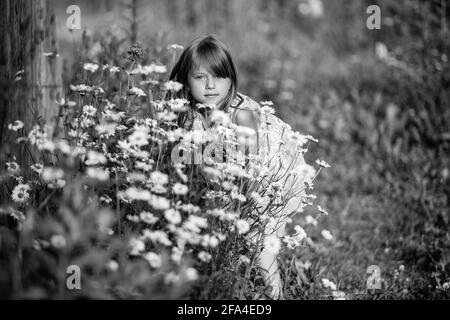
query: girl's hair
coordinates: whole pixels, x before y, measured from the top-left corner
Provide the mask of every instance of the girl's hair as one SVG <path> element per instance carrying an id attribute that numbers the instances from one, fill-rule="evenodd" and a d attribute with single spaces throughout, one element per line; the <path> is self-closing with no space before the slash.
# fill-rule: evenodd
<path id="1" fill-rule="evenodd" d="M 183 88 L 175 95 L 179 98 L 183 98 L 189 101 L 193 100 L 188 88 L 188 79 L 189 73 L 202 65 L 213 75 L 217 77 L 231 79 L 231 85 L 228 93 L 222 104 L 219 108 L 224 111 L 230 106 L 237 93 L 238 80 L 235 66 L 229 51 L 226 46 L 213 35 L 207 35 L 194 39 L 183 51 L 178 61 L 173 68 L 171 73 L 169 79 L 183 84 Z"/>

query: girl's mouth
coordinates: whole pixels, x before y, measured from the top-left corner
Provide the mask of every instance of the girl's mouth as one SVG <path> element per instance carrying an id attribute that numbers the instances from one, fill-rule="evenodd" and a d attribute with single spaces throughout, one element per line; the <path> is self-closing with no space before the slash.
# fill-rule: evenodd
<path id="1" fill-rule="evenodd" d="M 219 95 L 220 94 L 206 94 L 203 96 L 208 97 L 215 97 Z"/>

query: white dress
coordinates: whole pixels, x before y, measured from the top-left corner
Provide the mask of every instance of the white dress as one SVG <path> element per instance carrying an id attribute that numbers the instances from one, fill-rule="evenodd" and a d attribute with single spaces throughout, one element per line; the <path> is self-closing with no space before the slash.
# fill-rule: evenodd
<path id="1" fill-rule="evenodd" d="M 272 216 L 276 215 L 279 219 L 277 224 L 268 229 L 268 234 L 276 230 L 277 236 L 283 236 L 285 226 L 286 218 L 302 208 L 302 198 L 305 194 L 305 178 L 300 175 L 301 169 L 305 164 L 301 149 L 301 144 L 297 144 L 296 134 L 291 127 L 273 114 L 269 112 L 270 108 L 261 107 L 257 102 L 239 92 L 232 104 L 228 112 L 233 123 L 254 129 L 257 133 L 257 158 L 258 164 L 266 168 L 266 174 L 256 177 L 261 183 L 258 192 L 263 192 L 271 186 L 276 186 L 280 187 L 277 193 L 284 206 L 280 207 L 276 213 L 272 212 Z M 207 125 L 204 117 L 200 114 L 196 112 L 192 116 L 191 128 L 195 130 L 204 130 Z"/>

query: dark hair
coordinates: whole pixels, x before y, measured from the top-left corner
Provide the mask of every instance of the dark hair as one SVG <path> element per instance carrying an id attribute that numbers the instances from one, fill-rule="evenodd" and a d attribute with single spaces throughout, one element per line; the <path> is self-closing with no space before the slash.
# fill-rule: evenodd
<path id="1" fill-rule="evenodd" d="M 202 64 L 213 76 L 231 79 L 231 85 L 228 93 L 222 104 L 219 108 L 222 110 L 228 109 L 237 93 L 237 88 L 238 82 L 236 69 L 229 51 L 226 46 L 213 35 L 207 35 L 195 39 L 184 49 L 178 61 L 173 68 L 171 73 L 169 79 L 183 84 L 183 88 L 175 95 L 179 98 L 183 98 L 192 101 L 193 99 L 188 90 L 188 78 L 189 72 L 197 68 Z"/>

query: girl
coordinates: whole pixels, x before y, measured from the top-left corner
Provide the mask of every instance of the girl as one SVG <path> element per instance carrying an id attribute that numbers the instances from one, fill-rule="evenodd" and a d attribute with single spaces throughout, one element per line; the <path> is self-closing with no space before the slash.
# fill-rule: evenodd
<path id="1" fill-rule="evenodd" d="M 269 112 L 263 115 L 260 105 L 248 97 L 238 92 L 238 79 L 235 66 L 231 56 L 226 46 L 212 35 L 207 35 L 196 39 L 184 50 L 170 75 L 170 80 L 177 81 L 183 85 L 183 89 L 177 92 L 177 98 L 182 98 L 190 101 L 190 109 L 179 116 L 179 126 L 188 130 L 209 128 L 211 124 L 208 108 L 198 108 L 197 105 L 213 105 L 217 108 L 229 114 L 232 121 L 236 124 L 254 129 L 257 135 L 257 144 L 258 151 L 264 151 L 268 153 L 274 153 L 280 150 L 280 141 L 283 141 L 283 135 L 291 128 Z M 258 265 L 264 272 L 266 284 L 272 286 L 271 298 L 282 298 L 282 284 L 277 261 L 277 254 L 269 250 L 263 249 L 257 261 Z M 284 210 L 287 214 L 294 211 L 301 205 L 301 197 L 297 195 L 290 200 Z M 281 238 L 284 234 L 285 221 L 277 227 L 265 233 L 266 236 L 274 234 Z M 270 124 L 270 137 L 266 134 L 267 143 L 261 143 L 263 137 L 260 132 L 263 127 L 267 128 Z M 296 165 L 300 165 L 304 162 L 301 154 Z M 290 182 L 290 193 L 294 194 L 295 188 L 291 188 L 295 183 Z M 295 186 L 298 190 L 298 181 Z"/>

